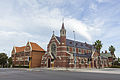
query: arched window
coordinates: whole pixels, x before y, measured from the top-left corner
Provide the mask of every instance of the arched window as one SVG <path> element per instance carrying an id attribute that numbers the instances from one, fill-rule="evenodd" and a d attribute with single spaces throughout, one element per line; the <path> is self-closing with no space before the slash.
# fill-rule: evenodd
<path id="1" fill-rule="evenodd" d="M 57 47 L 56 49 L 56 44 L 53 43 L 51 46 L 51 53 L 55 55 L 56 55 L 56 51 Z"/>
<path id="2" fill-rule="evenodd" d="M 81 53 L 81 49 L 79 47 L 78 52 Z"/>
<path id="3" fill-rule="evenodd" d="M 81 60 L 81 64 L 84 64 L 84 60 L 82 58 Z"/>
<path id="4" fill-rule="evenodd" d="M 76 53 L 76 48 L 73 47 L 73 52 Z"/>

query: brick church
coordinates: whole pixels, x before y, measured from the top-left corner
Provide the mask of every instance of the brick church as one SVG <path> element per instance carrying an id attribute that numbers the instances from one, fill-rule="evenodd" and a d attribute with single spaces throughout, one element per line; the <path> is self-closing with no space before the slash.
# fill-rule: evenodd
<path id="1" fill-rule="evenodd" d="M 64 25 L 64 21 L 62 24 L 62 27 L 60 31 L 60 37 L 56 36 L 53 32 L 53 34 L 51 38 L 47 47 L 47 52 L 44 56 L 43 54 L 41 66 L 44 67 L 48 67 L 48 68 L 52 67 L 56 67 L 67 68 L 67 67 L 72 68 L 76 67 L 77 68 L 98 68 L 99 64 L 98 66 L 98 54 L 93 45 L 89 44 L 85 42 L 85 43 L 77 41 L 71 40 L 66 38 L 66 30 Z M 104 60 L 105 63 L 103 64 L 106 64 L 107 67 L 107 60 Z"/>

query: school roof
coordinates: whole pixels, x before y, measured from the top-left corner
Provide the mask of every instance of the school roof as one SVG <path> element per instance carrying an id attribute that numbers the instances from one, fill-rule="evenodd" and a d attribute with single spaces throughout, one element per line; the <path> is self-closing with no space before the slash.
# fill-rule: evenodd
<path id="1" fill-rule="evenodd" d="M 46 51 L 44 49 L 40 47 L 37 43 L 31 42 L 30 41 L 31 48 L 32 46 L 32 51 Z M 15 47 L 16 53 L 23 52 L 24 52 L 26 46 L 21 46 L 23 47 Z"/>

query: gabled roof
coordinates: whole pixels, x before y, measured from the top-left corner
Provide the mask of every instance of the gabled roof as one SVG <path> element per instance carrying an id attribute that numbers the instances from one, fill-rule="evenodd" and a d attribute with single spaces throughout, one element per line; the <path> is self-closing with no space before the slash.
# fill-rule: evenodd
<path id="1" fill-rule="evenodd" d="M 33 51 L 46 51 L 43 49 L 37 44 L 33 42 L 30 42 L 31 46 Z"/>
<path id="2" fill-rule="evenodd" d="M 44 51 L 45 53 L 45 50 L 43 49 L 37 44 L 33 42 L 30 42 L 31 46 L 33 51 Z M 26 46 L 21 46 L 23 47 L 14 47 L 16 52 L 14 53 L 24 52 Z"/>
<path id="3" fill-rule="evenodd" d="M 16 53 L 23 52 L 25 48 L 25 46 L 21 47 L 15 47 L 15 49 Z"/>
<path id="4" fill-rule="evenodd" d="M 90 44 L 80 42 L 76 41 L 75 42 L 75 47 L 77 48 L 88 49 L 92 49 L 94 46 Z M 74 40 L 66 39 L 66 46 L 74 47 Z M 60 37 L 56 36 L 56 37 L 60 43 Z"/>

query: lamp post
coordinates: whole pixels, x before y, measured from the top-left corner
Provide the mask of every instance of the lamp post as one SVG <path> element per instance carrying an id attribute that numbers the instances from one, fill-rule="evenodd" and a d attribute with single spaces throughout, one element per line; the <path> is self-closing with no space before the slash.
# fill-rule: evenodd
<path id="1" fill-rule="evenodd" d="M 74 68 L 78 67 L 76 65 L 76 53 L 74 53 L 75 51 L 75 31 L 73 31 L 74 37 L 74 52 L 73 50 L 74 56 Z"/>

